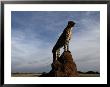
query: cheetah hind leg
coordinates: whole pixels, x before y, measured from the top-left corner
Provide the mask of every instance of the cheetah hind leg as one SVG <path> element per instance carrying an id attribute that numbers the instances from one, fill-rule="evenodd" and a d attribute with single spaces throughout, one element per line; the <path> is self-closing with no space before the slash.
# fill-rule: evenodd
<path id="1" fill-rule="evenodd" d="M 60 56 L 60 49 L 58 49 L 57 52 L 57 60 Z"/>

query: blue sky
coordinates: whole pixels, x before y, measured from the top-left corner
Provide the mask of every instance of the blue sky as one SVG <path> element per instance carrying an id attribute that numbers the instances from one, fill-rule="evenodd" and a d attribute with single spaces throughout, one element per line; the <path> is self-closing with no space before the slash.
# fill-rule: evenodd
<path id="1" fill-rule="evenodd" d="M 48 72 L 51 70 L 52 56 L 52 49 L 56 42 L 58 38 L 64 29 L 67 25 L 68 21 L 73 21 L 76 23 L 74 28 L 73 29 L 72 40 L 71 38 L 70 45 L 70 50 L 72 54 L 74 60 L 77 66 L 77 69 L 81 71 L 87 71 L 89 70 L 100 71 L 100 12 L 98 11 L 51 11 L 12 11 L 11 14 L 11 50 L 12 48 L 11 57 L 11 63 L 12 72 Z"/>

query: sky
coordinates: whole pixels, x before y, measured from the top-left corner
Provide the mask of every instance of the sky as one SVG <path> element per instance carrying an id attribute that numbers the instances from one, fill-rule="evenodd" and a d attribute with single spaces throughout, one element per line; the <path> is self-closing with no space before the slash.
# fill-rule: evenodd
<path id="1" fill-rule="evenodd" d="M 54 46 L 57 40 L 67 25 L 68 21 L 73 21 L 76 23 L 73 29 L 72 34 L 72 38 L 70 42 L 70 49 L 73 59 L 75 62 L 77 66 L 77 70 L 80 71 L 96 71 L 100 72 L 100 12 L 98 11 L 12 11 L 11 14 L 11 68 L 12 72 L 49 72 L 51 69 L 51 65 L 53 60 L 52 55 L 52 49 Z"/>

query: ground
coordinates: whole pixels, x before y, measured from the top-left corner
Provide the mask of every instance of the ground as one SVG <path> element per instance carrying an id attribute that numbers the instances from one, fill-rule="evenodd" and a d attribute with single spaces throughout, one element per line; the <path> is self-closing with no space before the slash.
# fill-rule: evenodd
<path id="1" fill-rule="evenodd" d="M 43 73 L 12 73 L 12 77 L 38 77 Z M 79 74 L 79 77 L 100 77 L 100 74 Z"/>

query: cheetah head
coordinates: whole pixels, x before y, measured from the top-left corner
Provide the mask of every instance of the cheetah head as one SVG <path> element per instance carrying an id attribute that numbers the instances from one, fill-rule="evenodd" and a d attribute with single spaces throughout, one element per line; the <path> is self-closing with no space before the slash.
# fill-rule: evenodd
<path id="1" fill-rule="evenodd" d="M 75 24 L 76 23 L 72 21 L 68 21 L 68 25 L 69 27 L 73 27 Z"/>

